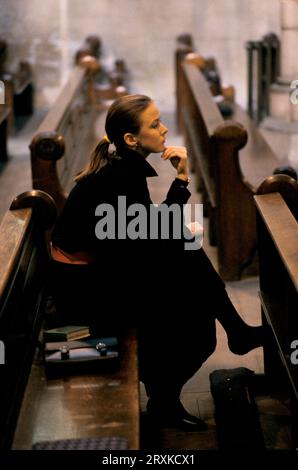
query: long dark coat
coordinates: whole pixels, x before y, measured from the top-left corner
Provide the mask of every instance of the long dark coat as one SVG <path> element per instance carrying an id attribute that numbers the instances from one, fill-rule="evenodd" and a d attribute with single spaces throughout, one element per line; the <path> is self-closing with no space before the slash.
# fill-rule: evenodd
<path id="1" fill-rule="evenodd" d="M 184 238 L 163 240 L 141 239 L 122 239 L 117 236 L 117 217 L 115 227 L 116 239 L 102 240 L 97 238 L 95 228 L 100 219 L 96 214 L 96 208 L 102 204 L 109 204 L 117 214 L 119 196 L 125 196 L 127 207 L 133 204 L 141 204 L 148 209 L 152 203 L 145 178 L 156 176 L 156 172 L 142 156 L 135 152 L 126 150 L 98 172 L 78 182 L 70 194 L 54 230 L 52 240 L 54 245 L 69 253 L 82 250 L 89 252 L 96 258 L 94 266 L 77 266 L 52 263 L 58 301 L 68 298 L 67 307 L 63 306 L 65 321 L 89 321 L 99 333 L 104 328 L 111 328 L 115 325 L 137 326 L 140 334 L 140 350 L 141 376 L 146 383 L 149 393 L 155 393 L 155 388 L 169 389 L 179 392 L 182 386 L 214 349 L 215 343 L 214 316 L 221 297 L 225 292 L 224 285 L 202 249 L 194 251 L 185 251 Z M 175 203 L 181 206 L 186 203 L 190 195 L 185 183 L 175 178 L 163 203 L 170 205 Z"/>

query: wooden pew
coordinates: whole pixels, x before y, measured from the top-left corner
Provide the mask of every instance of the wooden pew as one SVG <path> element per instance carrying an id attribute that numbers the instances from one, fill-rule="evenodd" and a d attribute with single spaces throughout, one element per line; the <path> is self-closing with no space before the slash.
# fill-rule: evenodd
<path id="1" fill-rule="evenodd" d="M 184 89 L 181 65 L 185 59 L 198 67 L 207 81 L 212 95 L 217 97 L 217 101 L 224 111 L 231 110 L 231 103 L 234 103 L 235 99 L 235 88 L 231 85 L 223 85 L 220 76 L 217 64 L 214 57 L 204 57 L 196 52 L 191 35 L 187 34 L 183 34 L 176 37 L 177 45 L 175 53 L 175 72 L 176 94 L 176 110 L 177 128 L 182 132 L 183 123 L 180 114 L 182 106 L 179 101 L 184 99 L 183 98 Z"/>
<path id="2" fill-rule="evenodd" d="M 67 194 L 73 186 L 73 177 L 89 160 L 90 153 L 100 136 L 104 136 L 104 120 L 107 107 L 98 97 L 94 80 L 94 75 L 98 69 L 98 63 L 95 58 L 86 55 L 81 61 L 80 65 L 75 66 L 69 79 L 39 127 L 30 144 L 32 180 L 33 188 L 46 191 L 54 198 L 59 214 L 64 205 Z M 121 89 L 119 93 L 117 91 L 108 97 L 113 99 L 126 93 Z M 101 129 L 95 136 L 95 120 Z"/>
<path id="3" fill-rule="evenodd" d="M 93 76 L 97 69 L 97 62 L 94 58 L 86 57 L 80 64 L 74 68 L 69 79 L 39 127 L 30 144 L 31 156 L 32 184 L 34 189 L 44 190 L 52 196 L 60 213 L 64 205 L 66 197 L 73 184 L 73 177 L 86 163 L 95 141 L 94 126 L 95 121 L 103 110 L 98 107 L 94 91 Z"/>
<path id="4" fill-rule="evenodd" d="M 99 60 L 101 57 L 102 42 L 101 38 L 97 35 L 90 35 L 85 38 L 85 39 L 83 43 L 79 49 L 75 54 L 74 60 L 75 64 L 75 65 L 79 65 L 80 62 L 83 57 L 87 56 L 91 56 Z"/>
<path id="5" fill-rule="evenodd" d="M 17 417 L 30 369 L 40 327 L 43 309 L 42 296 L 46 281 L 48 257 L 45 239 L 45 230 L 53 224 L 56 216 L 55 204 L 50 196 L 43 192 L 33 190 L 22 194 L 15 198 L 0 224 L 0 338 L 4 345 L 5 351 L 5 364 L 0 366 L 0 378 L 1 382 L 0 395 L 0 448 L 4 449 L 10 446 Z"/>
<path id="6" fill-rule="evenodd" d="M 117 436 L 127 438 L 129 449 L 139 449 L 139 391 L 136 332 L 131 328 L 124 328 L 121 335 L 120 366 L 118 371 L 64 378 L 47 381 L 42 368 L 37 363 L 33 366 L 15 438 L 14 448 L 30 448 L 35 441 L 86 437 L 106 437 Z M 97 63 L 94 58 L 86 57 L 81 62 L 82 66 L 76 66 L 68 82 L 41 125 L 31 143 L 31 163 L 34 188 L 42 188 L 52 195 L 60 212 L 64 206 L 68 191 L 72 188 L 74 174 L 87 162 L 91 149 L 96 141 L 92 133 L 95 119 L 101 118 L 104 124 L 105 107 L 99 106 L 94 93 L 94 72 Z M 53 387 L 58 392 L 54 394 L 54 403 L 64 403 L 63 407 L 53 406 L 50 413 L 45 415 L 45 410 Z M 82 390 L 86 391 L 86 399 L 81 402 Z M 104 135 L 103 127 L 100 135 Z"/>
<path id="7" fill-rule="evenodd" d="M 8 159 L 7 144 L 7 140 L 9 124 L 13 120 L 12 113 L 12 107 L 11 98 L 12 94 L 11 90 L 10 85 L 7 84 L 7 77 L 4 71 L 5 62 L 6 58 L 6 43 L 0 39 L 0 81 L 1 79 L 0 88 L 0 152 L 0 168 Z"/>
<path id="8" fill-rule="evenodd" d="M 31 449 L 32 445 L 41 441 L 54 441 L 59 439 L 104 438 L 119 437 L 127 440 L 127 449 L 134 450 L 139 450 L 139 392 L 136 333 L 133 328 L 122 328 L 120 347 L 120 362 L 116 369 L 104 371 L 100 370 L 96 373 L 80 375 L 69 375 L 57 378 L 47 378 L 43 368 L 37 360 L 33 364 L 14 439 L 13 448 L 20 450 Z"/>
<path id="9" fill-rule="evenodd" d="M 177 44 L 175 55 L 175 74 L 176 96 L 176 117 L 177 129 L 182 132 L 183 120 L 180 112 L 183 106 L 181 102 L 183 99 L 183 78 L 182 74 L 181 63 L 184 59 L 186 55 L 194 51 L 193 41 L 190 35 L 180 35 L 176 38 Z"/>
<path id="10" fill-rule="evenodd" d="M 9 117 L 9 132 L 14 133 L 16 129 L 16 121 L 18 117 L 32 115 L 34 107 L 34 97 L 33 95 L 34 91 L 32 67 L 28 61 L 19 61 L 17 70 L 13 73 L 10 73 L 6 68 L 6 60 L 8 47 L 6 41 L 0 39 L 0 78 L 5 83 L 6 89 L 6 103 L 13 111 Z"/>
<path id="11" fill-rule="evenodd" d="M 9 118 L 11 114 L 11 109 L 8 105 L 0 104 L 0 168 L 1 170 L 1 165 L 7 162 L 8 158 L 7 141 L 8 130 L 8 126 Z"/>
<path id="12" fill-rule="evenodd" d="M 75 54 L 74 62 L 77 66 L 84 57 L 89 56 L 93 57 L 98 61 L 99 67 L 98 72 L 94 78 L 96 93 L 99 100 L 114 100 L 117 94 L 121 93 L 121 87 L 124 87 L 123 93 L 128 91 L 129 86 L 128 71 L 124 59 L 119 59 L 115 60 L 113 70 L 108 72 L 104 69 L 102 54 L 102 41 L 100 37 L 96 35 L 89 35 L 84 41 L 81 47 Z"/>
<path id="13" fill-rule="evenodd" d="M 88 375 L 63 377 L 59 379 L 47 379 L 39 354 L 35 356 L 31 371 L 30 370 L 44 314 L 44 291 L 47 279 L 49 259 L 45 235 L 45 231 L 53 225 L 56 217 L 56 209 L 53 199 L 42 191 L 33 190 L 22 194 L 14 200 L 9 211 L 5 215 L 0 226 L 0 322 L 1 358 L 0 377 L 1 381 L 0 400 L 0 449 L 7 449 L 11 447 L 18 416 L 19 415 L 13 446 L 18 449 L 30 449 L 34 442 L 46 439 L 53 440 L 57 438 L 108 437 L 116 436 L 127 439 L 129 449 L 139 449 L 139 387 L 137 367 L 137 353 L 136 334 L 134 328 L 122 328 L 120 340 L 120 365 L 112 370 Z"/>
<path id="14" fill-rule="evenodd" d="M 218 258 L 220 275 L 226 280 L 235 280 L 240 278 L 244 269 L 251 264 L 255 256 L 257 243 L 254 205 L 253 196 L 261 182 L 281 163 L 277 158 L 246 113 L 235 103 L 233 116 L 234 120 L 224 120 L 216 104 L 213 99 L 205 79 L 196 64 L 185 60 L 181 65 L 181 114 L 183 118 L 182 128 L 193 167 L 198 177 L 198 183 L 203 189 L 203 202 L 208 208 L 210 236 L 210 242 L 218 245 Z"/>
<path id="15" fill-rule="evenodd" d="M 112 86 L 116 89 L 121 86 L 123 87 L 127 90 L 129 90 L 129 73 L 125 60 L 121 59 L 116 59 L 114 64 L 114 68 L 109 74 L 109 80 Z"/>
<path id="16" fill-rule="evenodd" d="M 257 225 L 259 260 L 260 296 L 264 323 L 270 327 L 271 335 L 264 347 L 264 368 L 267 379 L 273 388 L 283 388 L 291 398 L 292 420 L 292 439 L 293 449 L 297 448 L 298 442 L 298 373 L 297 364 L 293 363 L 291 343 L 298 340 L 298 183 L 287 175 L 275 175 L 268 178 L 262 183 L 254 197 L 257 213 Z"/>

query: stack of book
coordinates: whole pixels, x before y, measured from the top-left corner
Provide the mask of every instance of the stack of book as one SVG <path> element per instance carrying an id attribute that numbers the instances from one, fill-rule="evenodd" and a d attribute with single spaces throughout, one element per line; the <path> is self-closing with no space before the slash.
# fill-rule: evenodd
<path id="1" fill-rule="evenodd" d="M 44 331 L 44 342 L 48 342 L 71 341 L 88 337 L 90 334 L 89 327 L 85 326 L 79 326 L 69 325 L 65 326 L 56 328 Z"/>

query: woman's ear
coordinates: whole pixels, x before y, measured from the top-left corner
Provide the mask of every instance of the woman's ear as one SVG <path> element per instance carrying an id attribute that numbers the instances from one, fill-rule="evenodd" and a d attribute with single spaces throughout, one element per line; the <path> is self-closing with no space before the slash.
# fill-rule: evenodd
<path id="1" fill-rule="evenodd" d="M 132 134 L 130 133 L 126 133 L 123 138 L 127 146 L 131 148 L 135 148 L 139 145 L 138 144 L 136 137 Z"/>

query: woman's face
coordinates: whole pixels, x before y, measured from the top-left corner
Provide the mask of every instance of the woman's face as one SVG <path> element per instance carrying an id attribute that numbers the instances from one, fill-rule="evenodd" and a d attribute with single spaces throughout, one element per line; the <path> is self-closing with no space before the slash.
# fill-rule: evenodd
<path id="1" fill-rule="evenodd" d="M 154 102 L 151 102 L 145 110 L 141 113 L 140 117 L 140 121 L 141 125 L 139 133 L 135 136 L 137 140 L 139 146 L 145 154 L 162 152 L 166 149 L 165 145 L 166 135 L 168 131 L 165 125 L 161 122 L 160 118 L 160 114 L 159 110 Z"/>

